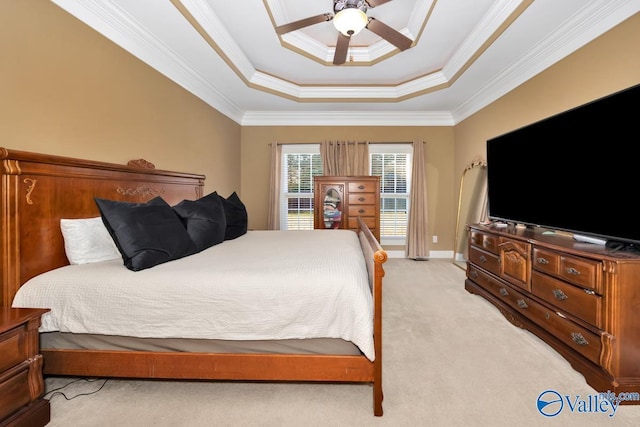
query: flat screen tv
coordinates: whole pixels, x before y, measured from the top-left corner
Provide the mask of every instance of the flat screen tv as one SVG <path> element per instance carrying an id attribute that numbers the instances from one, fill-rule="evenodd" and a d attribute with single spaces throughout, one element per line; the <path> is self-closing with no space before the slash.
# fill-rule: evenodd
<path id="1" fill-rule="evenodd" d="M 637 206 L 640 199 L 640 157 L 636 157 L 640 142 L 640 84 L 494 138 L 487 141 L 488 213 L 490 220 L 571 232 L 576 237 L 594 243 L 640 247 L 640 210 Z"/>

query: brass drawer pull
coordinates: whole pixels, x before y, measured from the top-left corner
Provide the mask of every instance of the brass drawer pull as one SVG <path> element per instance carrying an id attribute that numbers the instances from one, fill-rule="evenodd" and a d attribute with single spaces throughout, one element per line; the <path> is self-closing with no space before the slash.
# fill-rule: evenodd
<path id="1" fill-rule="evenodd" d="M 480 256 L 479 260 L 481 263 L 485 263 L 487 262 L 487 258 L 483 255 L 481 256 Z"/>
<path id="2" fill-rule="evenodd" d="M 358 189 L 362 190 L 365 189 L 365 186 L 361 184 L 361 185 L 358 186 Z"/>
<path id="3" fill-rule="evenodd" d="M 545 315 L 544 316 L 546 320 L 549 320 L 550 319 L 550 315 L 549 312 L 545 312 Z"/>
<path id="4" fill-rule="evenodd" d="M 576 275 L 580 275 L 580 271 L 572 267 L 571 268 L 567 268 L 566 271 L 569 274 Z"/>
<path id="5" fill-rule="evenodd" d="M 555 289 L 552 291 L 556 299 L 560 301 L 568 299 L 568 297 L 562 290 L 558 289 Z"/>
<path id="6" fill-rule="evenodd" d="M 538 257 L 537 259 L 536 257 L 536 262 L 539 264 L 545 265 L 549 264 L 549 261 L 546 259 L 542 257 Z"/>
<path id="7" fill-rule="evenodd" d="M 366 199 L 363 197 L 361 197 L 357 199 L 361 202 L 364 202 Z"/>
<path id="8" fill-rule="evenodd" d="M 590 344 L 588 342 L 581 333 L 576 332 L 572 332 L 571 335 L 572 340 L 577 344 L 583 346 Z"/>
<path id="9" fill-rule="evenodd" d="M 469 272 L 471 273 L 469 274 L 471 278 L 476 279 L 478 277 L 478 273 L 475 271 L 471 271 L 473 272 Z"/>
<path id="10" fill-rule="evenodd" d="M 517 302 L 518 307 L 522 309 L 524 309 L 528 308 L 528 306 L 524 299 L 518 299 Z"/>
<path id="11" fill-rule="evenodd" d="M 591 295 L 595 295 L 595 291 L 588 289 L 583 289 L 586 294 Z"/>
<path id="12" fill-rule="evenodd" d="M 500 288 L 499 292 L 501 296 L 508 296 L 509 294 L 507 290 L 508 289 L 502 288 Z"/>
<path id="13" fill-rule="evenodd" d="M 361 214 L 362 214 L 366 212 L 364 209 L 360 209 L 357 211 Z"/>

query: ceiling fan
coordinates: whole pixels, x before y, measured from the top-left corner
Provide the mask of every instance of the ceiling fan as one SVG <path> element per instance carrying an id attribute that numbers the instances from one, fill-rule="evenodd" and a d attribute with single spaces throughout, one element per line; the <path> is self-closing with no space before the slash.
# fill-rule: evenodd
<path id="1" fill-rule="evenodd" d="M 333 64 L 340 65 L 346 62 L 348 49 L 351 37 L 366 28 L 395 46 L 401 50 L 405 50 L 412 46 L 413 41 L 396 30 L 376 19 L 367 17 L 366 12 L 369 8 L 374 8 L 390 1 L 391 0 L 334 0 L 333 14 L 327 13 L 310 17 L 276 27 L 276 33 L 280 35 L 319 23 L 333 20 L 334 25 L 339 32 L 334 55 Z"/>

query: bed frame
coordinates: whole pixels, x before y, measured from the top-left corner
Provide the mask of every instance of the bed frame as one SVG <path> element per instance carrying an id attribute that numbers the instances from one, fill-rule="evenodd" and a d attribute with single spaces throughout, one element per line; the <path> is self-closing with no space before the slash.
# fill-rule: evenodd
<path id="1" fill-rule="evenodd" d="M 41 273 L 68 264 L 59 224 L 60 218 L 83 218 L 100 216 L 93 197 L 134 202 L 143 202 L 159 195 L 172 205 L 184 199 L 197 199 L 203 195 L 204 175 L 157 170 L 143 160 L 123 165 L 11 150 L 0 148 L 0 159 L 2 163 L 0 211 L 0 252 L 2 267 L 0 278 L 0 298 L 3 306 L 10 307 L 17 290 L 29 279 Z M 363 355 L 253 354 L 193 353 L 43 349 L 45 375 L 191 380 L 231 380 L 365 383 L 373 386 L 373 415 L 382 416 L 382 281 L 387 255 L 366 225 L 359 220 L 358 234 L 366 261 L 374 300 L 374 337 L 375 361 L 371 362 Z"/>

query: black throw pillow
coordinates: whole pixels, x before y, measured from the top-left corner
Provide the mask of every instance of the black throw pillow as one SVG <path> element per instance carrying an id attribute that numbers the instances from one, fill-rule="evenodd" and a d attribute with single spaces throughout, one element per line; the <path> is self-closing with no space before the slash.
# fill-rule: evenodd
<path id="1" fill-rule="evenodd" d="M 146 203 L 134 203 L 95 198 L 97 204 L 106 227 L 123 257 L 124 265 L 132 271 L 138 271 L 195 253 L 195 246 L 177 214 L 161 197 L 157 197 Z"/>
<path id="2" fill-rule="evenodd" d="M 198 252 L 220 243 L 224 241 L 226 229 L 226 221 L 225 210 L 221 199 L 216 192 L 214 192 L 195 201 L 189 200 L 184 200 L 173 207 L 181 219 Z"/>
<path id="3" fill-rule="evenodd" d="M 235 191 L 226 199 L 221 196 L 219 196 L 223 203 L 225 212 L 226 222 L 225 240 L 229 240 L 234 239 L 247 233 L 248 225 L 248 214 L 245 206 L 238 196 Z"/>

